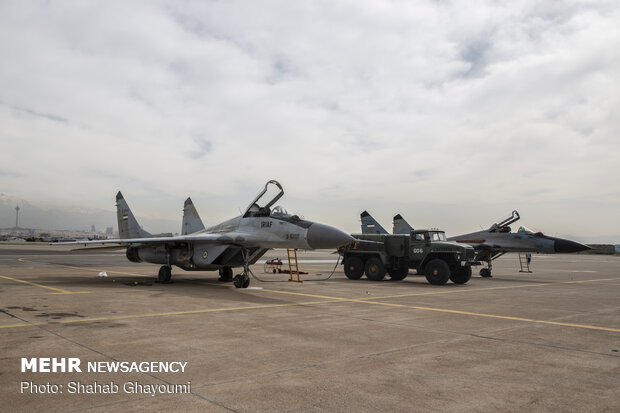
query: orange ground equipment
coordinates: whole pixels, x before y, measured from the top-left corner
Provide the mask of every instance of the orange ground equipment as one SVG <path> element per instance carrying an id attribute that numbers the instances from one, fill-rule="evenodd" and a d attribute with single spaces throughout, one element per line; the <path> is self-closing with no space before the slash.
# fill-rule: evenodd
<path id="1" fill-rule="evenodd" d="M 276 273 L 280 273 L 281 271 L 282 261 L 278 258 L 274 258 L 276 259 L 271 259 L 266 261 L 264 265 L 264 272 L 266 273 L 271 272 L 275 274 Z"/>

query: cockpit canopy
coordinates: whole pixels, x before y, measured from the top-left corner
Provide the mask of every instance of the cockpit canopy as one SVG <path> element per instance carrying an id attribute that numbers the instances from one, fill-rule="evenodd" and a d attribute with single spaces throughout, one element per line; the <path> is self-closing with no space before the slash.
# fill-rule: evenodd
<path id="1" fill-rule="evenodd" d="M 522 234 L 538 236 L 542 236 L 545 235 L 541 232 L 535 232 L 528 228 L 524 226 L 520 226 L 517 232 L 517 233 Z"/>
<path id="2" fill-rule="evenodd" d="M 267 182 L 264 188 L 256 197 L 248 207 L 242 217 L 265 217 L 270 216 L 271 212 L 271 206 L 284 195 L 284 191 L 281 185 L 275 180 L 272 180 Z M 279 192 L 273 196 L 271 200 L 263 206 L 259 205 L 259 200 L 266 194 L 270 187 L 270 185 L 276 187 Z"/>
<path id="3" fill-rule="evenodd" d="M 277 217 L 287 217 L 292 215 L 282 206 L 280 205 L 277 206 L 272 209 L 270 216 Z"/>

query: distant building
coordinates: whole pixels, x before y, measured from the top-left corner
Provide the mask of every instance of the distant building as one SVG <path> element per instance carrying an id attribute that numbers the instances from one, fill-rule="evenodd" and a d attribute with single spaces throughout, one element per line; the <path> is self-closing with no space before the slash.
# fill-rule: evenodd
<path id="1" fill-rule="evenodd" d="M 92 233 L 96 232 L 96 229 L 94 223 L 92 226 L 91 224 L 91 232 L 94 232 Z"/>
<path id="2" fill-rule="evenodd" d="M 107 227 L 105 231 L 105 234 L 109 236 L 113 235 L 113 227 Z"/>

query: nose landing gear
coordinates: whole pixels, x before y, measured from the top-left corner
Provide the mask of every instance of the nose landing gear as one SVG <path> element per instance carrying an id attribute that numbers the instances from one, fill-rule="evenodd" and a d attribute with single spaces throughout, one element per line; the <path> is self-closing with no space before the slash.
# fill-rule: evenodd
<path id="1" fill-rule="evenodd" d="M 243 269 L 243 273 L 236 275 L 233 279 L 233 283 L 236 288 L 247 288 L 250 283 L 250 279 L 249 275 L 251 271 L 249 268 L 249 255 L 247 249 L 243 248 L 242 249 L 243 260 L 244 262 Z"/>

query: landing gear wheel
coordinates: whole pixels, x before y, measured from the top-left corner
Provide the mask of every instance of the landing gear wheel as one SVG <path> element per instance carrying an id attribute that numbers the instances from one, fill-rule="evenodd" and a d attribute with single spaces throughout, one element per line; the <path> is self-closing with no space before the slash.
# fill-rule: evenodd
<path id="1" fill-rule="evenodd" d="M 249 286 L 250 282 L 249 276 L 244 274 L 239 274 L 234 277 L 233 282 L 233 283 L 236 288 L 246 288 Z"/>
<path id="2" fill-rule="evenodd" d="M 492 277 L 491 272 L 488 268 L 484 268 L 480 270 L 480 276 L 485 277 L 485 278 Z"/>
<path id="3" fill-rule="evenodd" d="M 399 281 L 404 279 L 408 276 L 409 268 L 405 266 L 403 266 L 396 269 L 393 269 L 388 272 L 392 281 Z"/>
<path id="4" fill-rule="evenodd" d="M 349 279 L 353 280 L 357 280 L 361 278 L 363 274 L 364 270 L 364 265 L 362 260 L 358 257 L 350 257 L 345 261 L 344 266 L 344 270 L 345 274 Z"/>
<path id="5" fill-rule="evenodd" d="M 159 268 L 158 277 L 158 281 L 161 283 L 170 283 L 171 275 L 171 267 L 169 266 L 163 266 Z"/>
<path id="6" fill-rule="evenodd" d="M 462 267 L 455 271 L 450 275 L 450 280 L 454 282 L 456 284 L 463 284 L 467 283 L 470 279 L 472 275 L 472 271 L 471 266 L 465 266 L 467 267 Z"/>
<path id="7" fill-rule="evenodd" d="M 366 262 L 365 271 L 366 276 L 369 280 L 376 281 L 382 281 L 386 273 L 386 269 L 382 262 L 379 258 L 373 257 Z"/>
<path id="8" fill-rule="evenodd" d="M 232 276 L 233 272 L 231 267 L 222 267 L 219 271 L 220 277 L 217 281 L 224 282 L 231 282 L 232 280 Z"/>
<path id="9" fill-rule="evenodd" d="M 433 285 L 445 285 L 450 277 L 450 269 L 447 263 L 440 259 L 433 259 L 426 265 L 424 273 L 428 282 Z"/>

